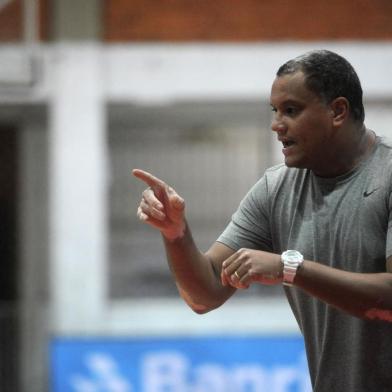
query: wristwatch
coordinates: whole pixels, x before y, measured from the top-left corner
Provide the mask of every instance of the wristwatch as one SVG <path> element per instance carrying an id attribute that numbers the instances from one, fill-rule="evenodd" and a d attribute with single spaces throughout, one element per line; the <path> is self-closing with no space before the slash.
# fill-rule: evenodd
<path id="1" fill-rule="evenodd" d="M 295 250 L 288 250 L 282 253 L 281 258 L 283 265 L 283 285 L 288 286 L 292 286 L 298 269 L 302 264 L 304 260 L 303 255 L 299 252 Z"/>

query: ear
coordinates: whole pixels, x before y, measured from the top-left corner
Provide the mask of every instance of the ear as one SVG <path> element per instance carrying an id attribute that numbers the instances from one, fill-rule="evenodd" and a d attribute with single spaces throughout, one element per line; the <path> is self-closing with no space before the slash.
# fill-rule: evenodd
<path id="1" fill-rule="evenodd" d="M 346 121 L 349 116 L 350 112 L 350 106 L 348 100 L 344 97 L 339 97 L 335 99 L 334 99 L 330 105 L 331 108 L 332 120 L 335 126 L 340 126 Z"/>

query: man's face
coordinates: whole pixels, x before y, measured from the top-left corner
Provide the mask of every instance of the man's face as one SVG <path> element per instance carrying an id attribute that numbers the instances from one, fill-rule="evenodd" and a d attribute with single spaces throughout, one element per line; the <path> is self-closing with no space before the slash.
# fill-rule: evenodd
<path id="1" fill-rule="evenodd" d="M 278 139 L 283 145 L 282 151 L 285 158 L 285 164 L 289 167 L 308 168 L 312 170 L 317 174 L 322 175 L 328 171 L 328 165 L 332 162 L 328 162 L 328 149 L 333 148 L 333 144 L 331 140 L 332 132 L 332 119 L 331 108 L 317 96 L 306 88 L 303 73 L 299 71 L 293 74 L 285 75 L 276 78 L 272 86 L 270 101 L 272 109 L 274 113 L 271 127 L 277 134 Z"/>

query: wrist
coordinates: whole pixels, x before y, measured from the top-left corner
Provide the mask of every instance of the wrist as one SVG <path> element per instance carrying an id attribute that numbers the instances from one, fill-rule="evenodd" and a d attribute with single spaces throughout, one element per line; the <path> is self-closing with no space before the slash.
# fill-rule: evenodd
<path id="1" fill-rule="evenodd" d="M 303 263 L 304 259 L 302 254 L 295 250 L 288 250 L 282 253 L 281 258 L 283 269 L 283 285 L 291 287 L 294 283 L 297 272 L 301 267 Z"/>
<path id="2" fill-rule="evenodd" d="M 185 235 L 186 229 L 186 224 L 184 221 L 182 224 L 176 227 L 166 230 L 162 230 L 161 232 L 163 236 L 167 241 L 172 242 L 182 239 Z"/>

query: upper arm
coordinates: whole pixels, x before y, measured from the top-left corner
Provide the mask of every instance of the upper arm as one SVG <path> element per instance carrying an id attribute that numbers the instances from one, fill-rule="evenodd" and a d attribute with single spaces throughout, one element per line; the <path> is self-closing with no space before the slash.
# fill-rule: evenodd
<path id="1" fill-rule="evenodd" d="M 221 271 L 222 267 L 222 263 L 233 254 L 235 253 L 235 250 L 220 242 L 215 242 L 205 254 L 205 255 L 210 261 L 214 270 L 215 276 L 220 276 Z"/>

